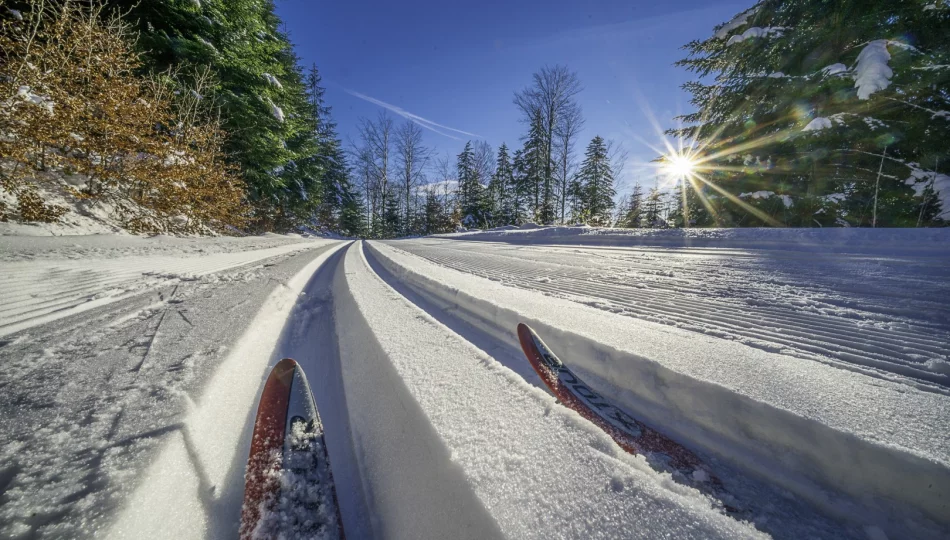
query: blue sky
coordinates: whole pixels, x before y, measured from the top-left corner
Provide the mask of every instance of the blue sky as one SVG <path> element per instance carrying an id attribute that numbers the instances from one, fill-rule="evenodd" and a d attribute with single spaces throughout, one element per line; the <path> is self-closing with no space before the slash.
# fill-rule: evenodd
<path id="1" fill-rule="evenodd" d="M 431 0 L 367 2 L 353 1 L 277 0 L 277 9 L 304 65 L 317 64 L 327 87 L 326 97 L 344 140 L 356 140 L 359 117 L 375 118 L 383 103 L 432 122 L 425 134 L 425 143 L 443 153 L 457 154 L 473 134 L 497 147 L 503 142 L 518 148 L 524 129 L 512 100 L 514 92 L 530 84 L 532 74 L 544 65 L 564 64 L 577 73 L 585 90 L 578 97 L 587 121 L 578 147 L 579 152 L 595 134 L 622 143 L 631 158 L 621 188 L 628 191 L 638 176 L 645 186 L 653 185 L 652 172 L 643 165 L 657 154 L 649 147 L 663 144 L 650 119 L 651 114 L 662 129 L 674 126 L 673 116 L 690 110 L 688 96 L 679 87 L 692 75 L 671 64 L 685 55 L 681 47 L 693 39 L 709 37 L 713 28 L 753 4 L 753 0 L 726 1 L 680 0 L 675 2 L 531 0 L 460 2 Z"/>

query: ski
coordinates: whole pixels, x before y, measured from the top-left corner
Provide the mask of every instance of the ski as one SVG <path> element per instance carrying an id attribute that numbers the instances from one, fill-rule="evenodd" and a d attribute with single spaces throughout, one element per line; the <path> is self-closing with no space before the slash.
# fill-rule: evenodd
<path id="1" fill-rule="evenodd" d="M 516 330 L 524 353 L 538 375 L 560 402 L 596 425 L 610 435 L 620 447 L 630 453 L 643 455 L 654 468 L 670 472 L 676 480 L 722 499 L 733 499 L 724 492 L 720 479 L 713 475 L 698 457 L 683 446 L 641 422 L 613 404 L 593 390 L 568 368 L 545 344 L 533 329 L 521 322 Z M 729 511 L 735 510 L 727 505 Z"/>
<path id="2" fill-rule="evenodd" d="M 297 362 L 289 358 L 282 360 L 272 369 L 264 386 L 257 412 L 245 477 L 245 491 L 239 534 L 242 540 L 265 538 L 344 538 L 341 517 L 325 442 L 323 426 L 304 372 Z"/>

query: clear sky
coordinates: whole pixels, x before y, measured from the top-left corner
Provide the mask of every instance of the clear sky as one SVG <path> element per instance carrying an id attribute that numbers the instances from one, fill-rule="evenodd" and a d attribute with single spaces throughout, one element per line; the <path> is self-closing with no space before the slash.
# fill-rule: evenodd
<path id="1" fill-rule="evenodd" d="M 661 146 L 661 138 L 650 119 L 651 114 L 662 129 L 674 126 L 673 116 L 691 110 L 686 93 L 679 88 L 692 75 L 671 64 L 685 55 L 681 47 L 693 39 L 709 37 L 714 27 L 752 5 L 754 0 L 600 1 L 541 0 L 477 1 L 399 0 L 371 2 L 356 0 L 277 0 L 277 9 L 305 67 L 316 62 L 327 88 L 326 97 L 345 143 L 356 140 L 359 117 L 375 118 L 384 103 L 432 122 L 425 133 L 425 143 L 443 153 L 458 154 L 467 139 L 484 139 L 496 148 L 505 141 L 511 149 L 519 147 L 524 130 L 512 94 L 530 84 L 532 74 L 544 65 L 564 64 L 577 73 L 584 88 L 579 97 L 587 123 L 578 143 L 578 152 L 597 134 L 623 144 L 631 157 L 620 189 L 627 191 L 638 176 L 645 186 L 652 186 L 651 170 L 643 165 L 657 155 L 648 145 Z"/>

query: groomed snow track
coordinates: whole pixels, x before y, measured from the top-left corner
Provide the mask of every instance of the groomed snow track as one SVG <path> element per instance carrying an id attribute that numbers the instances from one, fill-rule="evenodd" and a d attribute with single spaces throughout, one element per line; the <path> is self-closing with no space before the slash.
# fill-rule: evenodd
<path id="1" fill-rule="evenodd" d="M 826 514 L 848 522 L 879 527 L 894 537 L 938 537 L 950 522 L 950 447 L 945 435 L 950 401 L 940 387 L 912 381 L 892 382 L 880 375 L 797 360 L 757 348 L 649 322 L 632 320 L 604 311 L 498 284 L 502 277 L 484 271 L 491 258 L 470 258 L 468 272 L 480 272 L 486 278 L 473 278 L 408 254 L 427 248 L 415 243 L 368 243 L 367 256 L 372 266 L 456 317 L 515 348 L 514 326 L 523 320 L 536 328 L 555 349 L 603 392 L 651 423 L 692 446 L 804 498 Z M 456 245 L 444 250 L 458 260 L 467 247 Z M 919 530 L 901 517 L 908 515 L 922 516 Z M 508 256 L 504 272 L 518 273 L 519 265 Z M 602 290 L 587 277 L 580 282 L 597 293 Z M 535 289 L 539 275 L 527 275 Z M 436 258 L 431 247 L 425 258 Z"/>
<path id="2" fill-rule="evenodd" d="M 473 242 L 429 241 L 320 243 L 321 250 L 296 260 L 235 253 L 234 260 L 260 263 L 251 274 L 273 287 L 255 289 L 254 309 L 209 266 L 187 270 L 174 261 L 155 265 L 156 282 L 131 281 L 102 295 L 116 307 L 92 306 L 91 321 L 112 321 L 96 332 L 79 360 L 93 366 L 83 380 L 97 381 L 96 362 L 116 356 L 119 363 L 103 384 L 105 409 L 89 411 L 91 425 L 111 439 L 127 422 L 155 444 L 129 454 L 108 440 L 87 442 L 105 463 L 127 460 L 110 474 L 70 473 L 111 496 L 89 522 L 90 506 L 65 486 L 62 509 L 17 529 L 37 538 L 68 536 L 222 538 L 236 535 L 254 407 L 269 367 L 285 356 L 296 358 L 308 375 L 324 422 L 347 535 L 351 538 L 804 538 L 943 538 L 950 530 L 950 424 L 948 388 L 922 361 L 935 355 L 917 345 L 939 341 L 945 327 L 939 307 L 928 325 L 896 328 L 884 312 L 879 321 L 858 325 L 875 347 L 850 348 L 819 337 L 820 358 L 809 355 L 807 338 L 823 319 L 773 313 L 801 334 L 775 332 L 789 343 L 777 348 L 741 332 L 766 325 L 749 322 L 750 313 L 703 299 L 704 292 L 664 288 L 665 278 L 649 283 L 659 295 L 649 302 L 631 280 L 606 282 L 555 260 L 569 248 L 539 247 L 550 254 L 542 273 L 513 254 L 465 257 Z M 519 350 L 514 328 L 526 321 L 598 391 L 703 456 L 725 484 L 734 513 L 621 450 L 607 435 L 559 403 L 546 391 Z M 82 332 L 82 315 L 71 313 L 58 322 L 23 318 L 31 333 L 11 330 L 0 351 L 27 350 L 46 328 Z M 182 356 L 185 347 L 203 348 L 197 316 L 220 325 L 218 351 Z M 136 332 L 157 317 L 143 356 L 136 340 L 127 357 L 112 328 Z M 600 255 L 631 258 L 645 272 L 660 271 L 668 253 L 627 253 L 622 249 Z M 155 383 L 205 361 L 204 382 L 182 386 L 170 379 L 158 400 Z M 852 313 L 862 306 L 830 307 L 838 298 L 818 289 L 811 308 Z M 894 299 L 892 315 L 940 301 L 936 292 L 931 299 Z M 63 437 L 54 427 L 31 435 L 53 454 Z M 31 496 L 21 490 L 0 496 L 0 513 L 14 496 L 22 514 Z M 759 315 L 772 308 L 753 294 L 749 309 Z M 160 287 L 158 309 L 138 288 Z M 0 483 L 14 481 L 24 468 L 0 470 Z M 884 339 L 897 334 L 911 338 L 904 350 Z M 717 309 L 717 317 L 689 322 L 702 309 Z M 779 289 L 801 287 L 791 274 Z M 127 400 L 111 388 L 134 388 Z M 732 285 L 711 283 L 724 297 Z M 174 336 L 190 336 L 176 348 Z M 97 275 L 109 277 L 108 264 Z M 67 446 L 58 461 L 70 458 Z"/>

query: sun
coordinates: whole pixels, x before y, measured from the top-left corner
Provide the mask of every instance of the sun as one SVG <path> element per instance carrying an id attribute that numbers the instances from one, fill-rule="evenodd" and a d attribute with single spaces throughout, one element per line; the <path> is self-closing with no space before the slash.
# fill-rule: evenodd
<path id="1" fill-rule="evenodd" d="M 665 157 L 666 162 L 663 168 L 668 175 L 676 179 L 687 178 L 693 174 L 696 168 L 697 163 L 689 156 L 683 153 L 673 153 Z"/>

